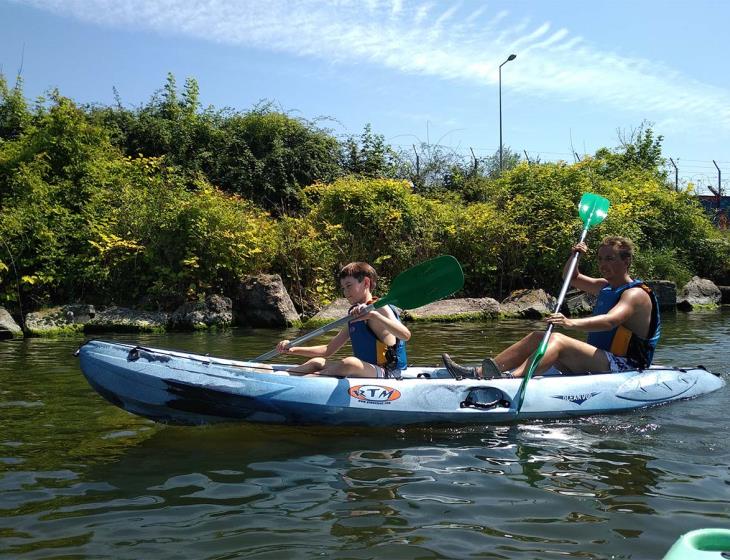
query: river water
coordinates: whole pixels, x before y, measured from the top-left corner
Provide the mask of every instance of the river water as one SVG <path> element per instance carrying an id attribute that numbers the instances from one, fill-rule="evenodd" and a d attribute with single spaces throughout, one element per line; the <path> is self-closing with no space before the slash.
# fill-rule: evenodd
<path id="1" fill-rule="evenodd" d="M 730 527 L 730 392 L 728 388 L 700 398 L 628 414 L 495 427 L 378 429 L 335 429 L 240 425 L 204 427 L 166 427 L 131 415 L 108 404 L 87 385 L 72 354 L 82 339 L 60 338 L 0 342 L 0 558 L 229 559 L 387 558 L 392 559 L 470 558 L 515 559 L 585 558 L 596 559 L 660 559 L 680 534 L 701 527 Z M 485 323 L 413 324 L 408 361 L 435 366 L 442 350 L 466 361 L 499 350 L 541 324 L 505 320 Z M 730 308 L 719 311 L 665 316 L 664 337 L 655 361 L 677 365 L 704 365 L 714 371 L 728 372 L 730 361 Z M 270 349 L 279 338 L 297 336 L 296 331 L 234 330 L 221 333 L 142 335 L 109 335 L 115 339 L 229 357 L 252 357 Z"/>

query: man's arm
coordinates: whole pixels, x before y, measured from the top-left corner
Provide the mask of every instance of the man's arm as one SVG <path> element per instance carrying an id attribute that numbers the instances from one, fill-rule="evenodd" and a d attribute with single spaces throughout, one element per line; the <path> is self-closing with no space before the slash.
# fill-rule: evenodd
<path id="1" fill-rule="evenodd" d="M 545 319 L 548 323 L 567 328 L 574 328 L 586 332 L 593 332 L 606 331 L 612 329 L 629 321 L 648 302 L 651 306 L 651 302 L 647 293 L 640 289 L 634 289 L 633 288 L 624 292 L 616 305 L 605 314 L 588 317 L 571 319 L 559 313 L 554 314 Z"/>
<path id="2" fill-rule="evenodd" d="M 570 282 L 570 285 L 580 290 L 593 295 L 597 295 L 600 291 L 608 282 L 602 278 L 594 278 L 580 273 L 578 265 L 574 271 L 573 277 Z M 564 266 L 563 277 L 567 274 L 571 262 L 576 252 L 585 255 L 588 250 L 586 243 L 579 243 L 574 246 L 570 257 Z"/>

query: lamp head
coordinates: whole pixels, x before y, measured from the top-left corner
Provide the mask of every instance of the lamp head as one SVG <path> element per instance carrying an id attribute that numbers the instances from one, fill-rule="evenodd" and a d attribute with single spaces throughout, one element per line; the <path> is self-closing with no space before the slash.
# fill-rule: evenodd
<path id="1" fill-rule="evenodd" d="M 511 61 L 515 59 L 517 55 L 515 54 L 510 54 L 507 60 L 507 61 Z"/>

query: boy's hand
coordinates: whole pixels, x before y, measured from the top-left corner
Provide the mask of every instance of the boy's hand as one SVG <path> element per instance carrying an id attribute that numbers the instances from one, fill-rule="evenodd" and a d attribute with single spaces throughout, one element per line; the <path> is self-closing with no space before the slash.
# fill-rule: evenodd
<path id="1" fill-rule="evenodd" d="M 369 306 L 363 303 L 353 307 L 349 313 L 352 317 L 354 318 L 350 320 L 354 322 L 358 321 L 367 320 L 371 316 L 371 311 L 364 313 L 362 312 Z"/>
<path id="2" fill-rule="evenodd" d="M 289 348 L 290 341 L 288 340 L 283 340 L 278 343 L 276 349 L 278 353 L 282 354 L 286 354 L 290 353 L 290 346 Z"/>

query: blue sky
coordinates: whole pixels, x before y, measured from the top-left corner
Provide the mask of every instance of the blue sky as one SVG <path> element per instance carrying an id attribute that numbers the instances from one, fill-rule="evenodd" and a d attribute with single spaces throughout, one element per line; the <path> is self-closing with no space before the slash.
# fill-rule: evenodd
<path id="1" fill-rule="evenodd" d="M 601 146 L 618 146 L 618 130 L 629 132 L 647 119 L 664 138 L 664 153 L 679 165 L 681 182 L 692 181 L 700 188 L 718 183 L 714 159 L 723 171 L 723 188 L 730 191 L 730 74 L 728 70 L 730 2 L 718 0 L 509 1 L 347 0 L 286 2 L 279 0 L 0 0 L 0 68 L 12 80 L 21 65 L 26 95 L 32 99 L 53 87 L 79 102 L 112 103 L 114 86 L 127 106 L 138 106 L 163 85 L 169 71 L 182 83 L 187 76 L 198 79 L 203 104 L 247 110 L 263 99 L 274 100 L 285 112 L 311 119 L 326 115 L 335 119 L 323 123 L 338 135 L 360 133 L 367 122 L 390 143 L 405 148 L 420 142 L 438 143 L 480 157 L 493 153 L 499 147 L 498 66 L 513 52 L 518 58 L 502 67 L 503 143 L 542 161 L 573 160 L 571 152 L 591 153 Z"/>

